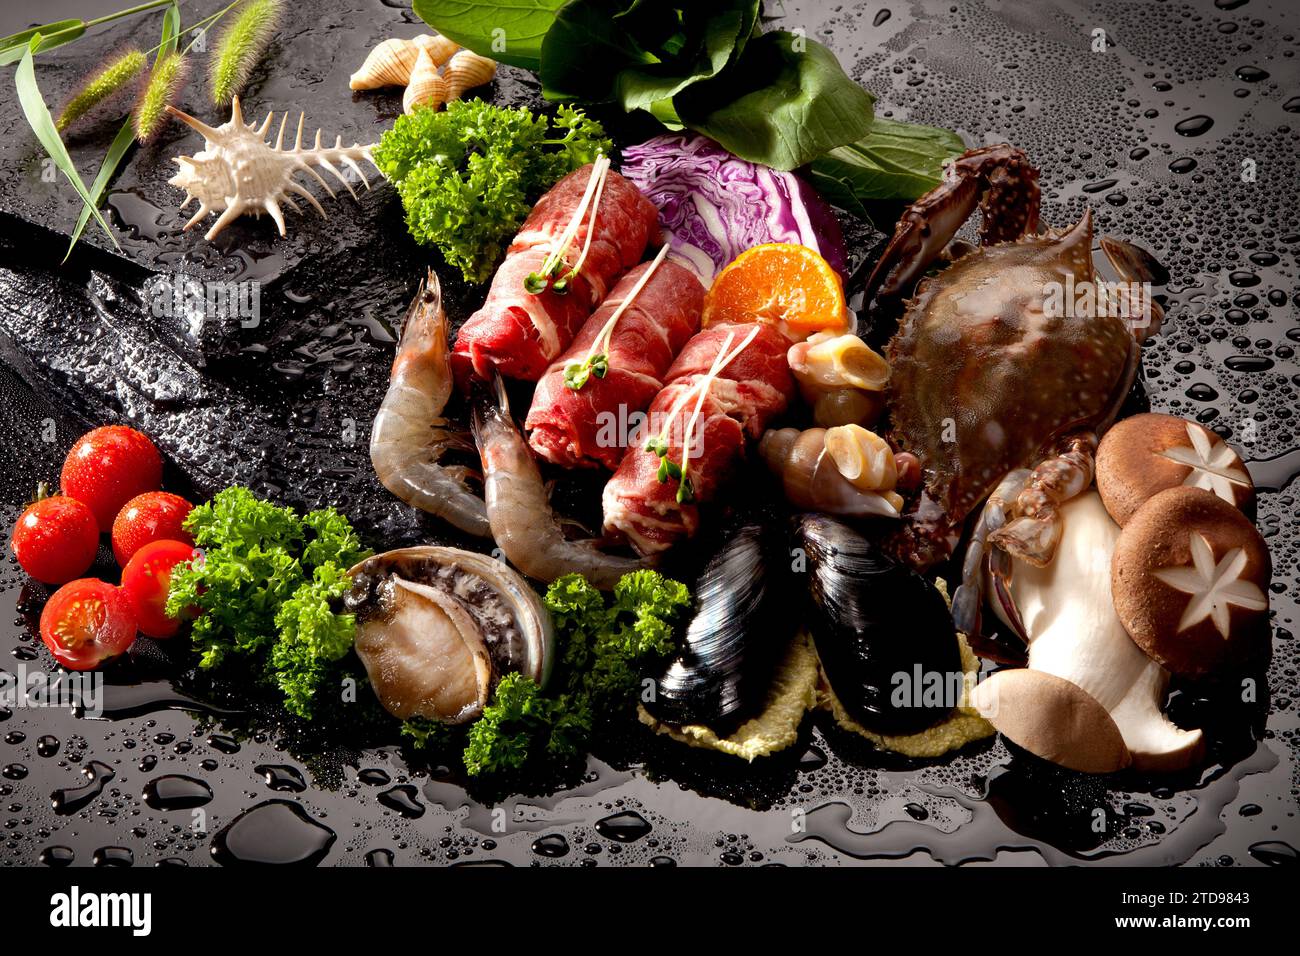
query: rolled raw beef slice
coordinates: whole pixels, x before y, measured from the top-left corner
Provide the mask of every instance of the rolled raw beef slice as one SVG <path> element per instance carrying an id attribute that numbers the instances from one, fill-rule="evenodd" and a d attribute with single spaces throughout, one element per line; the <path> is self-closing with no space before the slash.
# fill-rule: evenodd
<path id="1" fill-rule="evenodd" d="M 672 262 L 638 265 L 621 278 L 601 305 L 586 322 L 568 350 L 555 361 L 540 380 L 524 426 L 530 431 L 530 445 L 541 457 L 566 467 L 602 465 L 613 470 L 624 456 L 630 427 L 663 387 L 664 379 L 677 354 L 698 330 L 704 295 L 703 286 L 689 270 Z M 608 370 L 603 378 L 590 374 L 581 388 L 573 389 L 565 384 L 565 369 L 572 363 L 582 363 L 590 355 L 593 345 L 620 308 L 604 349 Z M 650 269 L 654 270 L 629 304 L 626 300 Z"/>
<path id="2" fill-rule="evenodd" d="M 606 177 L 595 216 L 587 210 L 564 258 L 569 265 L 579 259 L 590 231 L 591 239 L 582 268 L 562 295 L 549 287 L 536 295 L 525 290 L 524 280 L 539 269 L 575 218 L 593 172 L 590 164 L 570 173 L 541 198 L 516 236 L 494 278 L 484 305 L 465 322 L 458 334 L 451 360 L 459 381 L 471 374 L 486 378 L 495 370 L 508 377 L 536 381 L 572 341 L 579 328 L 621 273 L 639 261 L 657 228 L 657 210 L 630 182 L 611 170 Z"/>

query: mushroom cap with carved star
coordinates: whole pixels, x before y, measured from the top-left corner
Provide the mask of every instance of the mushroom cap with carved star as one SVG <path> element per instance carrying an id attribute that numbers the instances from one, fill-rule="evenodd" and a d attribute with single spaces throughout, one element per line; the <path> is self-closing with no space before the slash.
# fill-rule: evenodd
<path id="1" fill-rule="evenodd" d="M 1135 642 L 1150 656 L 1172 672 L 1189 677 L 1206 677 L 1224 668 L 1237 668 L 1264 662 L 1268 651 L 1268 592 L 1272 568 L 1267 545 L 1253 523 L 1239 510 L 1213 493 L 1190 485 L 1160 491 L 1133 514 L 1117 541 L 1111 565 L 1112 590 L 1116 613 Z"/>
<path id="2" fill-rule="evenodd" d="M 1145 413 L 1126 418 L 1108 430 L 1099 445 L 1096 457 L 1096 482 L 1103 502 L 1116 523 L 1122 526 L 1151 498 L 1161 491 L 1182 486 L 1200 488 L 1211 492 L 1248 515 L 1253 515 L 1255 490 L 1250 476 L 1236 452 L 1218 435 L 1196 422 L 1158 413 Z"/>

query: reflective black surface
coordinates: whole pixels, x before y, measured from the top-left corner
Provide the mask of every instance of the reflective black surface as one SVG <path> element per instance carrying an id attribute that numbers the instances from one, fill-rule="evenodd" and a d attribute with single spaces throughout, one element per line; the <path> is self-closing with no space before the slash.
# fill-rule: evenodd
<path id="1" fill-rule="evenodd" d="M 963 862 L 1247 865 L 1295 861 L 1296 777 L 1297 390 L 1300 140 L 1300 17 L 1289 3 L 791 3 L 768 5 L 781 24 L 828 43 L 877 99 L 879 114 L 955 127 L 971 145 L 1011 140 L 1042 168 L 1047 221 L 1067 224 L 1088 204 L 1105 232 L 1145 245 L 1169 270 L 1166 328 L 1145 351 L 1145 385 L 1152 407 L 1206 422 L 1243 453 L 1260 488 L 1259 522 L 1272 548 L 1274 657 L 1262 702 L 1244 704 L 1234 694 L 1177 693 L 1170 707 L 1179 721 L 1209 728 L 1210 759 L 1203 771 L 1169 780 L 1095 780 L 1050 768 L 988 741 L 943 761 L 918 763 L 879 753 L 816 719 L 790 752 L 750 765 L 636 736 L 606 747 L 579 780 L 531 783 L 525 796 L 473 789 L 400 747 L 394 729 L 289 725 L 239 684 L 195 681 L 182 648 L 141 641 L 130 659 L 108 670 L 110 718 L 82 719 L 63 709 L 0 710 L 0 862 L 93 865 L 234 862 L 252 856 L 336 866 L 499 861 L 523 864 Z M 238 222 L 215 245 L 181 232 L 169 158 L 196 147 L 192 134 L 173 126 L 154 147 L 135 151 L 108 198 L 123 256 L 90 227 L 87 247 L 58 269 L 78 206 L 66 184 L 48 181 L 7 79 L 0 100 L 0 519 L 7 528 L 40 480 L 55 481 L 65 448 L 91 423 L 137 421 L 168 453 L 170 486 L 206 495 L 235 480 L 297 505 L 338 504 L 355 517 L 373 547 L 392 546 L 443 534 L 391 500 L 370 475 L 364 444 L 391 357 L 392 327 L 425 259 L 407 240 L 391 188 L 327 203 L 329 222 L 291 220 L 288 240 L 274 239 L 268 222 Z M 378 38 L 418 32 L 408 9 L 354 0 L 298 6 L 244 99 L 249 115 L 290 107 L 344 139 L 373 140 L 401 109 L 395 94 L 350 94 L 345 80 Z M 176 270 L 262 282 L 261 323 L 194 340 L 138 301 L 148 275 Z M 0 566 L 0 668 L 46 671 L 52 662 L 32 633 L 46 590 L 29 585 L 8 557 Z M 37 74 L 50 103 L 60 103 L 78 71 L 131 35 L 151 47 L 157 19 L 120 25 L 41 59 Z M 88 178 L 116 127 L 107 122 L 68 139 Z M 499 101 L 536 103 L 529 77 L 507 70 L 494 89 Z M 477 305 L 473 291 L 448 282 L 454 320 Z M 47 10 L 2 14 L 4 34 Z M 877 234 L 859 228 L 854 254 L 867 255 Z M 628 142 L 645 128 L 618 123 L 618 137 Z M 185 106 L 206 109 L 197 83 Z"/>

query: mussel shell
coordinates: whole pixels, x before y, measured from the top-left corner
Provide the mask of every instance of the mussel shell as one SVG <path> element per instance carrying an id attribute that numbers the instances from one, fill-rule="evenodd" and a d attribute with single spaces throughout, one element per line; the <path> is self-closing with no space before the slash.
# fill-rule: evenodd
<path id="1" fill-rule="evenodd" d="M 865 728 L 880 734 L 898 735 L 919 732 L 949 715 L 953 701 L 927 702 L 916 680 L 942 679 L 946 688 L 963 670 L 955 629 L 943 597 L 927 579 L 886 556 L 880 546 L 843 523 L 824 515 L 803 515 L 798 520 L 798 534 L 808 560 L 810 581 L 807 620 L 826 678 L 846 711 Z M 892 699 L 897 685 L 909 690 L 899 702 Z"/>
<path id="2" fill-rule="evenodd" d="M 702 724 L 724 734 L 753 713 L 766 697 L 776 660 L 792 636 L 797 623 L 790 598 L 790 559 L 781 522 L 747 523 L 726 534 L 695 580 L 693 612 L 678 655 L 660 673 L 650 675 L 655 681 L 653 696 L 642 703 L 654 718 L 671 725 Z"/>

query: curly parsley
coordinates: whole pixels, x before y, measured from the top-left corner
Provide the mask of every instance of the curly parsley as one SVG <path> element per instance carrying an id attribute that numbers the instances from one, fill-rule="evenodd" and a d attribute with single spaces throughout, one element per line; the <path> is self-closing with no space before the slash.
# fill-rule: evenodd
<path id="1" fill-rule="evenodd" d="M 199 614 L 192 625 L 192 641 L 200 653 L 200 668 L 213 668 L 235 655 L 260 661 L 266 679 L 283 691 L 286 709 L 299 716 L 310 718 L 312 701 L 331 666 L 346 656 L 353 644 L 355 623 L 352 615 L 335 613 L 333 608 L 350 584 L 345 570 L 368 554 L 346 518 L 332 509 L 316 510 L 301 517 L 292 509 L 256 498 L 248 489 L 231 486 L 191 512 L 184 523 L 203 556 L 173 570 L 166 608 L 169 615 L 180 616 L 197 607 Z"/>
<path id="2" fill-rule="evenodd" d="M 525 108 L 510 109 L 493 106 L 478 99 L 449 102 L 443 112 L 424 107 L 397 119 L 374 150 L 375 163 L 394 184 L 403 203 L 408 230 L 418 242 L 437 246 L 449 264 L 460 269 L 467 282 L 486 282 L 537 198 L 563 176 L 613 149 L 600 124 L 572 107 L 560 106 L 556 117 L 535 116 Z"/>
<path id="3" fill-rule="evenodd" d="M 543 600 L 552 617 L 561 654 L 557 669 L 558 694 L 546 695 L 533 680 L 516 673 L 502 678 L 482 716 L 470 727 L 463 756 L 465 767 L 472 776 L 517 770 L 538 759 L 565 761 L 582 756 L 593 735 L 596 715 L 625 714 L 635 703 L 641 668 L 653 660 L 665 657 L 675 648 L 674 621 L 691 600 L 687 586 L 652 571 L 638 571 L 625 575 L 614 588 L 611 601 L 579 574 L 566 575 L 553 582 Z M 419 738 L 417 729 L 407 734 Z"/>

